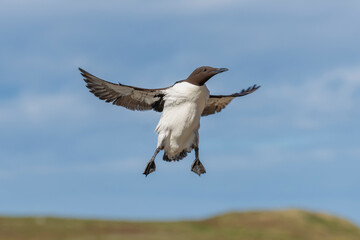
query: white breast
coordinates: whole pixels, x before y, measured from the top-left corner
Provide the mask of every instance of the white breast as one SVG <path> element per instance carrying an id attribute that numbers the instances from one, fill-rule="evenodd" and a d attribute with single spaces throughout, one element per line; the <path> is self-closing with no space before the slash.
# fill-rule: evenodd
<path id="1" fill-rule="evenodd" d="M 156 132 L 159 134 L 158 141 L 158 147 L 163 148 L 168 157 L 170 158 L 174 157 L 184 150 L 189 151 L 196 140 L 196 135 L 200 125 L 200 118 L 203 110 L 209 97 L 209 92 L 206 86 L 198 86 L 185 82 L 181 82 L 166 90 L 164 99 L 165 103 L 161 118 L 156 128 Z"/>

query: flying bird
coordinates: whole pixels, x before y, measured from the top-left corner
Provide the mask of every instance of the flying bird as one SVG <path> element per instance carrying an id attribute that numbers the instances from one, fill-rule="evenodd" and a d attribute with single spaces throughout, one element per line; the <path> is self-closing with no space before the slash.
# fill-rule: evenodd
<path id="1" fill-rule="evenodd" d="M 191 166 L 191 171 L 199 175 L 206 173 L 206 171 L 199 159 L 199 134 L 200 120 L 201 116 L 207 116 L 219 112 L 223 109 L 235 98 L 247 95 L 257 90 L 260 86 L 254 85 L 237 93 L 229 95 L 210 95 L 209 91 L 205 84 L 208 80 L 218 74 L 229 70 L 226 68 L 215 68 L 207 66 L 203 66 L 194 70 L 187 79 L 176 82 L 170 87 L 154 89 L 147 89 L 120 84 L 115 84 L 101 79 L 79 68 L 90 92 L 100 99 L 125 108 L 139 111 L 152 110 L 163 113 L 155 130 L 158 135 L 158 140 L 155 152 L 150 160 L 149 160 L 143 173 L 146 176 L 156 170 L 155 159 L 158 153 L 162 150 L 164 151 L 163 160 L 168 161 L 178 161 L 184 158 L 194 149 L 195 151 L 195 159 Z"/>

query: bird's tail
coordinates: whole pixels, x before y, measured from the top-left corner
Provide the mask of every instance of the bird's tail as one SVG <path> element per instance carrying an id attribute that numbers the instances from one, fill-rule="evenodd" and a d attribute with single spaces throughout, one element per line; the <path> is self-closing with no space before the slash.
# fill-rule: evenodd
<path id="1" fill-rule="evenodd" d="M 187 156 L 188 151 L 184 150 L 183 151 L 178 154 L 178 155 L 171 157 L 170 158 L 164 150 L 163 160 L 166 161 L 170 162 L 173 161 L 177 161 L 181 160 Z"/>

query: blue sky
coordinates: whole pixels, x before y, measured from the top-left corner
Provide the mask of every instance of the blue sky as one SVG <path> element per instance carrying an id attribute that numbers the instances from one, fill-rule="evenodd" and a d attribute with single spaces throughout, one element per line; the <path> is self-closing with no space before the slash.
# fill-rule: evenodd
<path id="1" fill-rule="evenodd" d="M 0 214 L 33 215 L 48 215 L 135 219 L 167 219 L 200 218 L 227 211 L 260 209 L 301 208 L 328 212 L 342 216 L 360 224 L 360 130 L 359 126 L 360 78 L 360 1 L 281 1 L 249 0 L 121 1 L 10 1 L 4 0 L 0 5 Z M 212 78 L 207 85 L 213 94 L 233 93 L 254 84 L 263 86 L 255 94 L 234 100 L 222 113 L 202 118 L 200 133 L 200 157 L 208 172 L 201 178 L 190 172 L 193 153 L 179 163 L 167 163 L 157 158 L 157 171 L 145 178 L 141 173 L 155 150 L 157 137 L 154 129 L 161 114 L 153 112 L 134 112 L 102 102 L 89 93 L 77 69 L 81 67 L 105 80 L 143 87 L 163 87 L 185 78 L 197 67 L 204 65 L 226 67 L 231 70 Z"/>

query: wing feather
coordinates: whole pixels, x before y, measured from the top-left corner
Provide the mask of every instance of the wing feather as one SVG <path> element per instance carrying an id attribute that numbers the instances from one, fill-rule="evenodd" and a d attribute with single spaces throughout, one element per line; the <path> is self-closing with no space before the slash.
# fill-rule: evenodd
<path id="1" fill-rule="evenodd" d="M 128 109 L 133 110 L 138 110 L 140 111 L 152 109 L 159 112 L 163 111 L 164 103 L 163 97 L 165 96 L 164 91 L 167 88 L 153 89 L 147 89 L 124 85 L 119 83 L 120 84 L 115 84 L 101 79 L 95 76 L 80 68 L 81 75 L 84 77 L 84 81 L 87 83 L 86 87 L 90 89 L 90 92 L 100 99 L 106 102 L 111 102 L 115 105 L 122 106 Z"/>
<path id="2" fill-rule="evenodd" d="M 249 94 L 255 91 L 261 87 L 259 86 L 255 85 L 245 90 L 244 88 L 241 92 L 240 92 L 229 95 L 210 95 L 209 99 L 205 108 L 203 111 L 202 116 L 207 116 L 219 112 L 227 106 L 234 98 L 244 96 Z"/>

